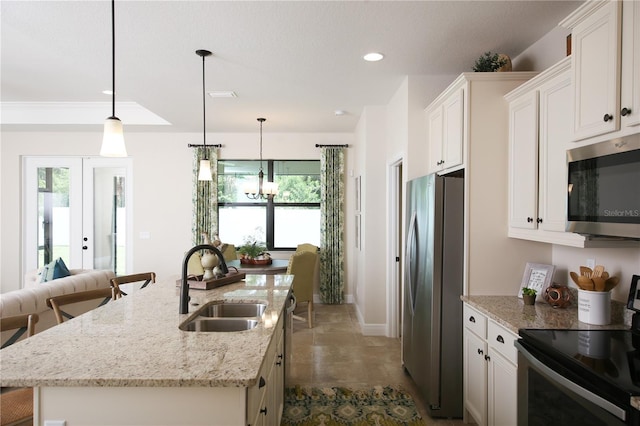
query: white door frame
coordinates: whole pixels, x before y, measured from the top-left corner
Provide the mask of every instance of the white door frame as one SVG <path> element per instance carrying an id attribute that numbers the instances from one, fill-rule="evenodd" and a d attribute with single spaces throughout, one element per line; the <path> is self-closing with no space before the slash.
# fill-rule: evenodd
<path id="1" fill-rule="evenodd" d="M 93 169 L 101 167 L 118 167 L 126 169 L 126 176 L 125 185 L 127 209 L 126 214 L 126 230 L 127 236 L 125 266 L 126 271 L 132 271 L 133 261 L 133 171 L 131 158 L 70 157 L 52 156 L 24 156 L 22 160 L 22 216 L 21 220 L 22 250 L 21 256 L 22 276 L 27 272 L 37 268 L 37 256 L 32 255 L 37 252 L 38 239 L 37 218 L 37 190 L 38 186 L 36 173 L 31 173 L 39 167 L 69 167 L 71 184 L 70 193 L 70 241 L 81 245 L 84 236 L 91 240 L 93 230 L 89 224 L 93 221 L 86 219 L 87 215 L 93 216 Z M 70 250 L 69 268 L 93 268 L 92 261 L 93 257 L 85 255 L 84 250 Z"/>
<path id="2" fill-rule="evenodd" d="M 388 219 L 387 228 L 387 233 L 388 249 L 387 258 L 392 260 L 388 269 L 387 284 L 386 292 L 387 304 L 386 308 L 387 314 L 386 333 L 387 337 L 396 338 L 400 337 L 400 328 L 402 324 L 400 320 L 401 310 L 399 307 L 402 300 L 401 287 L 402 289 L 402 280 L 401 276 L 402 268 L 402 240 L 403 230 L 401 229 L 402 219 L 398 213 L 398 206 L 404 206 L 403 173 L 403 156 L 399 155 L 387 164 L 387 193 L 389 197 L 387 205 L 387 215 Z M 400 261 L 395 261 L 397 256 Z"/>

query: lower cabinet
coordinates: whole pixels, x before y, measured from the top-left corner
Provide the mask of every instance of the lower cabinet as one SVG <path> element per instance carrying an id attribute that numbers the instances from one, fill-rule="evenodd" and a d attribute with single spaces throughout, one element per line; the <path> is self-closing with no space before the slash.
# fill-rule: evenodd
<path id="1" fill-rule="evenodd" d="M 464 309 L 464 398 L 465 416 L 470 415 L 479 426 L 489 425 L 494 426 L 511 426 L 517 424 L 517 351 L 514 345 L 517 336 L 500 325 L 489 319 L 478 311 L 465 304 Z"/>
<path id="2" fill-rule="evenodd" d="M 284 315 L 281 315 L 279 320 L 276 325 L 277 328 L 262 365 L 259 376 L 258 383 L 247 390 L 247 424 L 250 426 L 267 426 L 280 424 L 284 406 L 284 364 L 285 360 L 284 347 Z"/>

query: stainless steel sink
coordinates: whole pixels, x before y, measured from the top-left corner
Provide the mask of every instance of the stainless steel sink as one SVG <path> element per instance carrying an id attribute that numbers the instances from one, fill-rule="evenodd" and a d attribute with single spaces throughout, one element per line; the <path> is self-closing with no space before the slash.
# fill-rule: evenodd
<path id="1" fill-rule="evenodd" d="M 216 318 L 221 317 L 225 318 L 252 317 L 260 317 L 264 312 L 266 308 L 266 304 L 258 303 L 226 302 L 213 302 L 204 306 L 198 310 L 198 315 L 204 317 L 209 317 Z"/>
<path id="2" fill-rule="evenodd" d="M 195 319 L 183 324 L 178 327 L 184 331 L 209 332 L 235 332 L 249 330 L 254 328 L 258 325 L 258 320 L 245 318 L 208 318 L 196 317 Z"/>

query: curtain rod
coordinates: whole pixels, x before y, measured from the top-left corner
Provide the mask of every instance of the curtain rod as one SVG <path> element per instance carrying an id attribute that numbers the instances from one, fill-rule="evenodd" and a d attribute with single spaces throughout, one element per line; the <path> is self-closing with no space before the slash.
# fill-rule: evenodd
<path id="1" fill-rule="evenodd" d="M 316 148 L 321 147 L 340 147 L 347 148 L 350 146 L 347 144 L 338 144 L 334 145 L 326 144 L 315 144 L 315 146 Z"/>
<path id="2" fill-rule="evenodd" d="M 189 149 L 190 148 L 205 147 L 221 148 L 222 146 L 222 144 L 206 144 L 208 145 L 200 144 L 188 144 Z"/>

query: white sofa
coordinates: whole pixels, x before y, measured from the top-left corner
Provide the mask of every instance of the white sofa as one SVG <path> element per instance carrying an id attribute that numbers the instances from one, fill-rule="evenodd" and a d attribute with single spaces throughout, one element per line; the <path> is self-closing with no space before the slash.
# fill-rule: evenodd
<path id="1" fill-rule="evenodd" d="M 33 271 L 25 274 L 25 285 L 22 289 L 0 294 L 0 318 L 22 314 L 37 313 L 40 321 L 36 324 L 36 333 L 56 325 L 56 321 L 52 310 L 47 306 L 46 301 L 50 297 L 83 291 L 110 287 L 110 281 L 115 275 L 112 271 L 104 270 L 94 270 L 70 269 L 71 275 L 40 284 L 38 271 Z M 69 308 L 70 313 L 78 315 L 94 308 L 98 305 L 100 301 L 92 301 L 79 303 Z M 0 337 L 2 344 L 10 336 L 11 332 L 2 333 Z"/>

